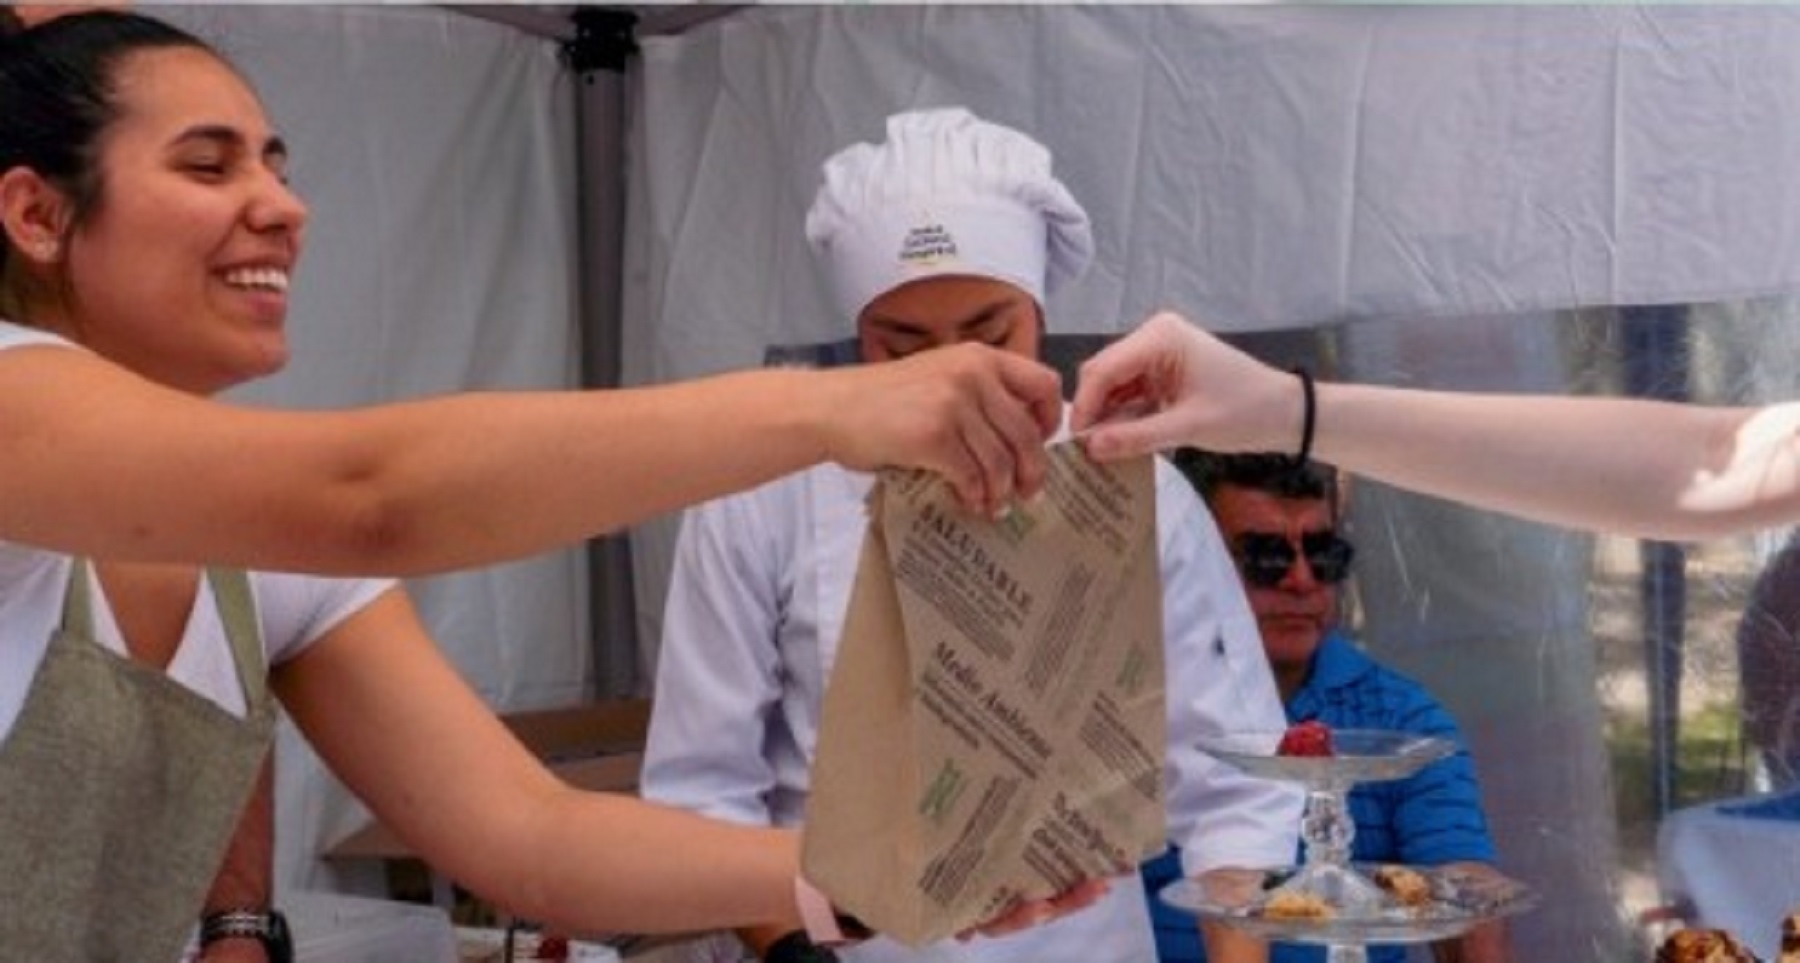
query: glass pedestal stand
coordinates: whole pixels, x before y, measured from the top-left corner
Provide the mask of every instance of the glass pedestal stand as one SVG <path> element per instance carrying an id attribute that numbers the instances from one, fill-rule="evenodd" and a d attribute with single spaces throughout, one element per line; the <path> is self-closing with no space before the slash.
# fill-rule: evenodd
<path id="1" fill-rule="evenodd" d="M 1448 740 L 1381 730 L 1339 730 L 1333 733 L 1333 757 L 1278 756 L 1281 732 L 1240 733 L 1212 740 L 1201 745 L 1208 754 L 1258 777 L 1302 783 L 1308 792 L 1301 827 L 1305 858 L 1301 866 L 1271 870 L 1223 870 L 1172 884 L 1159 894 L 1165 902 L 1265 939 L 1325 945 L 1328 963 L 1366 963 L 1368 943 L 1419 943 L 1454 937 L 1481 922 L 1523 910 L 1536 902 L 1529 889 L 1496 873 L 1477 874 L 1414 868 L 1431 886 L 1431 899 L 1424 906 L 1403 906 L 1366 876 L 1350 859 L 1356 829 L 1347 806 L 1348 791 L 1358 783 L 1402 779 L 1456 750 Z M 1270 901 L 1283 898 L 1325 914 L 1305 915 L 1269 910 Z"/>
<path id="2" fill-rule="evenodd" d="M 1283 887 L 1291 891 L 1313 895 L 1348 915 L 1371 916 L 1379 912 L 1383 899 L 1382 891 L 1349 864 L 1356 827 L 1347 805 L 1348 784 L 1340 785 L 1329 780 L 1309 785 L 1301 829 L 1305 860 L 1300 870 Z M 1359 943 L 1327 943 L 1327 963 L 1367 963 L 1366 947 Z"/>

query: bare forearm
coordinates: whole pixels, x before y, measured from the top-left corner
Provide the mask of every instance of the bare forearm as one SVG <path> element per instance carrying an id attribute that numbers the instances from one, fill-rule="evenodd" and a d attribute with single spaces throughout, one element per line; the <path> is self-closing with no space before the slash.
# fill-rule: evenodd
<path id="1" fill-rule="evenodd" d="M 124 560 L 219 564 L 331 574 L 423 574 L 502 561 L 595 537 L 660 513 L 762 482 L 827 459 L 861 470 L 890 465 L 928 469 L 946 478 L 969 507 L 989 511 L 1040 487 L 1046 466 L 1042 443 L 1057 421 L 1057 375 L 1028 359 L 971 344 L 885 364 L 824 371 L 756 371 L 650 388 L 609 391 L 461 395 L 333 413 L 270 412 L 214 404 L 124 376 L 103 362 L 65 350 L 21 351 L 0 365 L 0 537 L 73 553 Z"/>
<path id="2" fill-rule="evenodd" d="M 1315 454 L 1322 460 L 1407 488 L 1558 524 L 1675 539 L 1711 537 L 1792 518 L 1800 485 L 1794 446 L 1795 409 L 1771 409 L 1753 418 L 1749 410 L 1697 407 L 1636 400 L 1457 394 L 1320 384 Z"/>
<path id="3" fill-rule="evenodd" d="M 1641 400 L 1457 393 L 1318 383 L 1311 454 L 1345 469 L 1405 488 L 1558 524 L 1680 540 L 1715 536 L 1800 520 L 1800 402 L 1753 409 L 1712 408 Z M 1109 460 L 1183 444 L 1225 451 L 1295 451 L 1304 436 L 1304 381 L 1261 362 L 1165 311 L 1084 363 L 1070 426 L 1085 438 L 1090 454 Z"/>
<path id="4" fill-rule="evenodd" d="M 577 790 L 556 777 L 499 721 L 426 636 L 403 591 L 384 594 L 275 671 L 271 683 L 296 724 L 341 780 L 398 836 L 432 865 L 483 897 L 521 916 L 574 931 L 674 932 L 779 922 L 796 916 L 793 882 L 798 870 L 798 842 L 791 833 L 731 825 L 626 796 Z"/>
<path id="5" fill-rule="evenodd" d="M 754 372 L 649 389 L 460 395 L 339 412 L 276 412 L 218 405 L 122 377 L 100 362 L 48 351 L 27 367 L 14 357 L 0 395 L 0 537 L 75 553 L 126 560 L 212 563 L 339 574 L 419 574 L 505 560 L 604 533 L 674 507 L 800 468 L 834 455 L 828 409 L 849 407 L 840 382 L 821 372 Z"/>
<path id="6" fill-rule="evenodd" d="M 537 825 L 506 859 L 480 859 L 467 884 L 524 918 L 541 920 L 580 932 L 682 932 L 769 924 L 778 934 L 800 927 L 792 883 L 798 872 L 798 839 L 789 831 L 735 826 L 618 795 L 571 792 L 544 811 Z"/>
<path id="7" fill-rule="evenodd" d="M 370 552 L 387 568 L 405 573 L 457 567 L 516 556 L 606 532 L 817 463 L 830 455 L 804 375 L 790 372 L 761 372 L 664 387 L 579 395 L 557 394 L 448 399 L 405 412 L 373 437 L 369 454 L 384 474 L 372 480 Z M 408 435 L 413 419 L 444 419 L 464 427 L 455 437 L 439 431 L 410 446 L 384 446 L 381 437 Z M 378 457 L 382 449 L 405 451 L 397 460 Z M 353 567 L 368 567 L 369 554 L 348 560 Z"/>

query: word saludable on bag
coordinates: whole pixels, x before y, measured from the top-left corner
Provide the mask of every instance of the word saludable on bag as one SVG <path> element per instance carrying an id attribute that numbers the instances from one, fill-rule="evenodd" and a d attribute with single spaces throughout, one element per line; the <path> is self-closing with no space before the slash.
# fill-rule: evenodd
<path id="1" fill-rule="evenodd" d="M 1003 912 L 1017 899 L 1046 897 L 1085 879 L 1125 874 L 1166 846 L 1161 768 L 1165 743 L 1163 639 L 1153 465 L 1149 457 L 1105 465 L 1089 461 L 1076 444 L 1054 446 L 1045 492 L 994 521 L 963 512 L 940 479 L 925 473 L 891 473 L 877 484 L 843 638 L 825 699 L 803 840 L 803 873 L 837 904 L 884 934 L 912 946 L 949 936 Z"/>

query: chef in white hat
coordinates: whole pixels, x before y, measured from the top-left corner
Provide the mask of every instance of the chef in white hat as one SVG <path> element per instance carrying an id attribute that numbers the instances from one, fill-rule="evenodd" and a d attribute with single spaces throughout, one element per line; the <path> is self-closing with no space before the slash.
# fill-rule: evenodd
<path id="1" fill-rule="evenodd" d="M 834 662 L 866 523 L 863 505 L 873 477 L 826 466 L 688 511 L 678 541 L 667 602 L 642 790 L 650 798 L 719 817 L 754 824 L 797 825 L 803 817 L 823 695 Z M 1036 357 L 1044 340 L 1044 299 L 1086 267 L 1094 252 L 1088 216 L 1053 172 L 1050 152 L 1029 137 L 956 107 L 900 113 L 888 119 L 884 143 L 854 145 L 829 158 L 805 230 L 846 319 L 855 319 L 862 361 L 875 363 L 947 345 L 975 342 Z M 1169 693 L 1168 802 L 1171 839 L 1182 845 L 1185 869 L 1289 864 L 1295 855 L 1300 798 L 1286 787 L 1245 777 L 1201 755 L 1194 743 L 1199 732 L 1285 728 L 1281 705 L 1232 561 L 1208 512 L 1179 474 L 1159 461 L 1157 483 Z M 848 961 L 1015 961 L 1019 963 L 1147 963 L 1157 958 L 1144 891 L 1135 875 L 1118 879 L 1107 897 L 1088 909 L 1013 936 L 910 948 L 879 938 L 833 952 L 811 947 L 802 930 L 775 927 L 738 934 L 756 958 L 774 963 L 839 958 Z M 1209 928 L 1207 939 L 1214 963 L 1243 963 L 1267 958 L 1259 941 Z"/>
<path id="2" fill-rule="evenodd" d="M 845 318 L 859 318 L 886 294 L 920 279 L 949 276 L 1003 283 L 1041 309 L 1046 296 L 1085 271 L 1094 253 L 1089 217 L 1065 186 L 1053 176 L 1051 155 L 1042 145 L 1015 130 L 979 120 L 963 107 L 900 113 L 887 120 L 887 140 L 880 145 L 858 144 L 840 151 L 824 164 L 824 181 L 806 218 L 806 235 L 822 264 Z"/>

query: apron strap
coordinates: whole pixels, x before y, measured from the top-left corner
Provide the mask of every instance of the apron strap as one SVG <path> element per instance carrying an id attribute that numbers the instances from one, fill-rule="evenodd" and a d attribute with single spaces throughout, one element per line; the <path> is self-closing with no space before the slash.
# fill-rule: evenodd
<path id="1" fill-rule="evenodd" d="M 247 709 L 253 715 L 268 705 L 267 664 L 254 599 L 246 572 L 240 569 L 209 568 L 206 573 L 225 633 L 230 645 Z M 70 578 L 65 593 L 60 626 L 63 633 L 86 639 L 95 638 L 89 560 L 83 556 L 72 559 Z"/>
<path id="2" fill-rule="evenodd" d="M 246 572 L 241 569 L 225 569 L 208 567 L 206 571 L 223 627 L 229 640 L 248 709 L 254 714 L 266 705 L 269 699 L 266 654 L 263 644 L 253 595 Z"/>
<path id="3" fill-rule="evenodd" d="M 72 634 L 80 638 L 94 638 L 92 607 L 92 593 L 89 576 L 89 562 L 84 556 L 72 559 L 69 581 L 65 591 L 61 616 L 60 629 L 64 634 Z"/>

